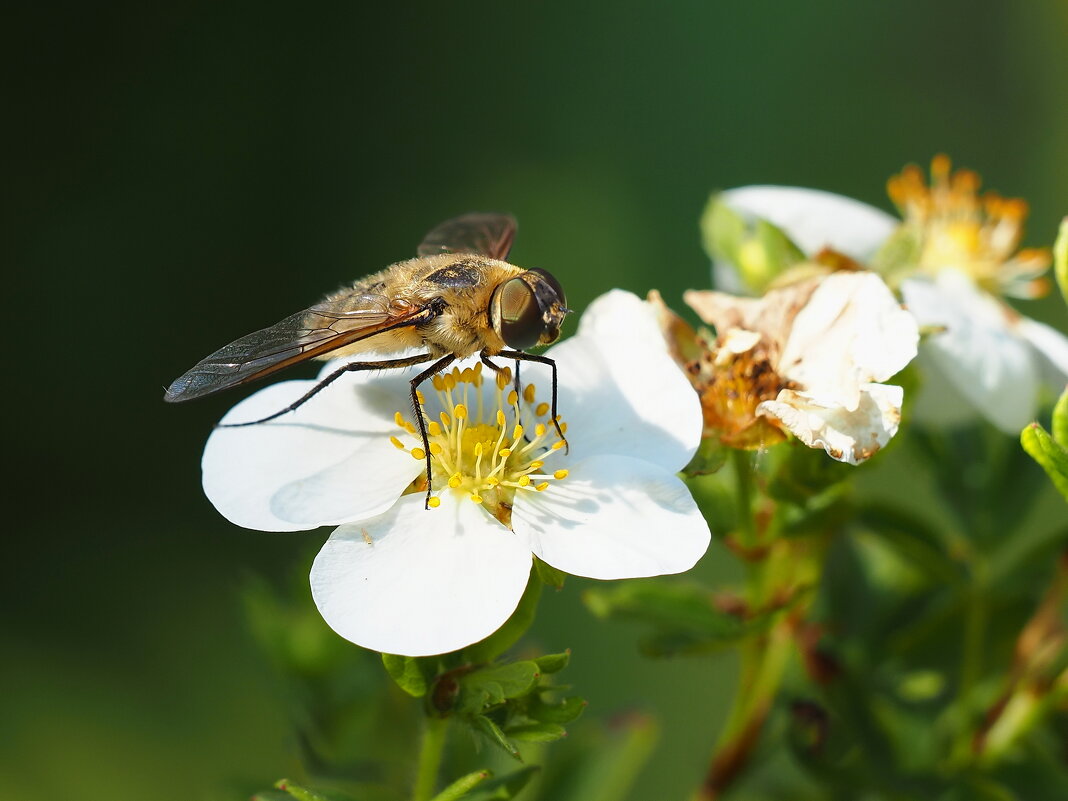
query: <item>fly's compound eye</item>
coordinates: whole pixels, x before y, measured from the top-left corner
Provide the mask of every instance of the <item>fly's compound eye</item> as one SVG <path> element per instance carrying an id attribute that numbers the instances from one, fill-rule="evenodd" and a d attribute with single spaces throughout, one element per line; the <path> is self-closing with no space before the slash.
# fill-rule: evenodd
<path id="1" fill-rule="evenodd" d="M 566 300 L 564 291 L 561 285 L 552 274 L 539 268 L 533 268 L 527 272 L 537 276 L 546 284 L 550 287 L 557 297 L 556 302 L 561 308 L 566 307 Z"/>
<path id="2" fill-rule="evenodd" d="M 546 329 L 542 311 L 532 286 L 519 277 L 504 281 L 494 292 L 491 302 L 491 312 L 493 316 L 493 324 L 508 346 L 517 350 L 522 350 L 532 347 L 538 343 Z"/>

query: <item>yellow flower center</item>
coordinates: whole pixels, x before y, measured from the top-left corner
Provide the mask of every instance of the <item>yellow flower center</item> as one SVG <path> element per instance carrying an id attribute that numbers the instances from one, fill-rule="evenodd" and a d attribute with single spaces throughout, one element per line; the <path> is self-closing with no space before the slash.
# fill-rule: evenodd
<path id="1" fill-rule="evenodd" d="M 493 387 L 484 386 L 483 365 L 479 363 L 472 368 L 458 369 L 432 377 L 440 411 L 433 415 L 422 392 L 419 397 L 431 458 L 431 508 L 438 506 L 442 492 L 452 491 L 482 505 L 505 525 L 509 524 L 513 500 L 516 493 L 545 491 L 553 482 L 567 478 L 568 470 L 546 471 L 544 464 L 567 445 L 558 434 L 550 416 L 550 404 L 537 399 L 535 385 L 528 384 L 518 393 L 513 385 L 511 369 L 505 368 L 496 374 Z M 396 424 L 417 444 L 409 446 L 397 436 L 391 437 L 393 444 L 421 462 L 426 458 L 418 428 L 399 411 L 395 415 Z M 409 492 L 426 492 L 426 476 L 422 476 L 409 487 Z M 561 432 L 566 432 L 566 423 L 559 422 Z"/>
<path id="2" fill-rule="evenodd" d="M 963 271 L 989 291 L 1034 297 L 1048 290 L 1048 282 L 1038 277 L 1049 265 L 1050 257 L 1048 251 L 1037 249 L 1018 250 L 1028 212 L 1028 204 L 1023 199 L 1004 198 L 990 191 L 980 196 L 981 180 L 977 173 L 965 169 L 951 170 L 950 158 L 940 154 L 932 160 L 929 186 L 920 167 L 910 165 L 887 181 L 888 194 L 918 238 L 920 251 L 918 268 L 933 273 L 949 267 Z"/>

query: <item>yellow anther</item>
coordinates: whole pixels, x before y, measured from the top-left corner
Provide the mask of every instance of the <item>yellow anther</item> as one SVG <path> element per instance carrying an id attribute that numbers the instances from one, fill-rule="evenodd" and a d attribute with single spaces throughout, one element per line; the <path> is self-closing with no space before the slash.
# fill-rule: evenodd
<path id="1" fill-rule="evenodd" d="M 525 401 L 529 404 L 534 402 L 536 391 L 535 385 L 529 384 L 524 388 L 523 394 Z"/>
<path id="2" fill-rule="evenodd" d="M 442 377 L 439 375 L 434 375 L 432 378 L 432 383 L 436 391 L 444 391 L 444 383 Z"/>
<path id="3" fill-rule="evenodd" d="M 568 428 L 567 423 L 565 422 L 559 422 L 559 428 L 561 433 L 566 433 Z"/>
<path id="4" fill-rule="evenodd" d="M 435 442 L 429 444 L 429 449 L 432 454 L 436 456 L 441 454 L 443 450 L 441 445 Z"/>
<path id="5" fill-rule="evenodd" d="M 459 487 L 462 482 L 462 476 L 458 473 L 449 478 L 448 484 L 450 488 L 455 488 Z"/>
<path id="6" fill-rule="evenodd" d="M 490 476 L 486 481 L 487 485 L 491 487 L 495 487 L 499 485 L 500 482 L 499 479 L 494 476 Z"/>
<path id="7" fill-rule="evenodd" d="M 551 450 L 559 450 L 566 447 L 566 442 L 562 441 L 557 441 L 552 445 Z"/>
<path id="8" fill-rule="evenodd" d="M 438 423 L 434 421 L 430 421 L 428 424 L 428 432 L 430 436 L 435 437 L 440 436 L 442 432 L 441 427 Z"/>
<path id="9" fill-rule="evenodd" d="M 484 366 L 482 362 L 477 362 L 474 367 L 474 372 L 476 376 L 481 376 L 483 370 L 483 366 Z"/>
<path id="10" fill-rule="evenodd" d="M 543 491 L 549 486 L 549 482 L 541 482 L 534 487 L 538 491 Z"/>
<path id="11" fill-rule="evenodd" d="M 451 418 L 446 412 L 442 411 L 440 414 L 439 418 L 443 427 L 447 428 L 451 426 Z"/>
<path id="12" fill-rule="evenodd" d="M 454 379 L 454 380 L 459 381 L 460 375 L 461 375 L 460 371 L 458 367 L 454 366 L 450 373 Z"/>
<path id="13" fill-rule="evenodd" d="M 456 377 L 452 374 L 446 374 L 443 378 L 444 383 L 446 391 L 451 392 L 456 386 Z"/>
<path id="14" fill-rule="evenodd" d="M 468 416 L 468 410 L 464 404 L 456 404 L 453 409 L 453 413 L 456 418 L 460 420 L 466 419 Z"/>
<path id="15" fill-rule="evenodd" d="M 528 486 L 530 484 L 531 480 L 528 475 L 522 475 L 518 480 L 519 486 L 524 487 Z"/>
<path id="16" fill-rule="evenodd" d="M 502 371 L 496 374 L 496 383 L 499 390 L 502 390 L 509 385 L 509 380 Z"/>
<path id="17" fill-rule="evenodd" d="M 405 448 L 404 444 L 395 436 L 391 436 L 390 441 L 395 447 L 403 451 Z"/>
<path id="18" fill-rule="evenodd" d="M 507 397 L 507 401 L 508 405 L 513 406 L 517 405 L 518 399 L 518 395 L 514 389 L 509 392 Z"/>
<path id="19" fill-rule="evenodd" d="M 511 455 L 512 451 L 510 448 L 503 448 L 498 451 L 498 455 L 503 459 L 507 459 Z"/>
<path id="20" fill-rule="evenodd" d="M 536 470 L 541 468 L 544 464 L 544 462 L 539 460 L 535 460 L 530 463 L 529 468 L 532 470 Z"/>
<path id="21" fill-rule="evenodd" d="M 477 442 L 474 448 L 474 453 L 476 457 L 480 457 L 483 453 L 483 442 Z"/>
<path id="22" fill-rule="evenodd" d="M 417 390 L 416 393 L 417 398 L 420 405 L 425 405 L 425 397 L 421 390 Z"/>
<path id="23" fill-rule="evenodd" d="M 472 368 L 468 367 L 463 370 L 461 374 L 460 381 L 468 383 L 474 383 L 475 372 Z"/>
<path id="24" fill-rule="evenodd" d="M 440 499 L 435 496 L 430 498 L 429 498 L 427 502 L 427 506 L 431 508 L 437 508 L 440 504 Z"/>
<path id="25" fill-rule="evenodd" d="M 522 438 L 524 431 L 523 426 L 518 424 L 514 427 L 512 437 L 513 441 L 518 441 Z"/>
<path id="26" fill-rule="evenodd" d="M 417 447 L 412 449 L 411 454 L 415 460 L 422 460 L 426 458 L 426 454 L 422 448 Z"/>
<path id="27" fill-rule="evenodd" d="M 406 424 L 406 421 L 401 412 L 397 411 L 395 414 L 394 419 L 397 426 L 404 428 Z"/>
<path id="28" fill-rule="evenodd" d="M 483 498 L 476 494 L 472 494 L 469 499 L 474 502 L 479 504 L 483 503 Z"/>
<path id="29" fill-rule="evenodd" d="M 535 428 L 535 433 L 536 437 L 543 437 L 546 432 L 546 427 L 543 423 L 538 423 Z"/>
<path id="30" fill-rule="evenodd" d="M 506 418 L 502 410 L 498 410 L 496 417 L 498 427 L 503 428 L 506 423 Z"/>
<path id="31" fill-rule="evenodd" d="M 414 425 L 406 421 L 403 427 L 408 433 L 414 436 L 416 432 L 416 429 Z"/>
<path id="32" fill-rule="evenodd" d="M 554 479 L 561 480 L 565 478 L 569 475 L 569 471 L 566 469 L 561 469 L 556 471 L 555 471 L 553 475 Z"/>
<path id="33" fill-rule="evenodd" d="M 550 411 L 550 406 L 547 402 L 539 403 L 535 409 L 535 414 L 538 416 L 544 416 Z"/>

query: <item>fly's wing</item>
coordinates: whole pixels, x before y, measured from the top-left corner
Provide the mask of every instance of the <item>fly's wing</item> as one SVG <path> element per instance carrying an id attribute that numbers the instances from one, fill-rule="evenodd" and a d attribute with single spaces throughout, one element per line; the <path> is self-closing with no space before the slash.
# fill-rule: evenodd
<path id="1" fill-rule="evenodd" d="M 517 227 L 516 221 L 511 215 L 491 213 L 470 213 L 441 223 L 427 234 L 417 251 L 420 257 L 445 253 L 469 253 L 486 256 L 500 260 L 506 260 L 512 245 Z"/>
<path id="2" fill-rule="evenodd" d="M 164 401 L 177 402 L 204 396 L 266 376 L 291 365 L 316 357 L 387 330 L 419 324 L 434 315 L 429 308 L 414 306 L 392 308 L 389 299 L 381 295 L 357 294 L 323 302 L 284 319 L 276 324 L 240 338 L 208 356 L 172 383 L 165 393 Z"/>

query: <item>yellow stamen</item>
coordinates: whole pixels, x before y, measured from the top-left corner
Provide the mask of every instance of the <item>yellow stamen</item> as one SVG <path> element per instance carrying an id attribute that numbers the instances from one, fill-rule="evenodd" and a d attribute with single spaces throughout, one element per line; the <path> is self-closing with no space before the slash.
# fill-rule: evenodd
<path id="1" fill-rule="evenodd" d="M 535 385 L 529 384 L 524 388 L 523 395 L 524 399 L 528 404 L 532 404 L 534 401 L 536 392 Z"/>
<path id="2" fill-rule="evenodd" d="M 538 416 L 544 416 L 548 413 L 550 409 L 550 405 L 545 402 L 540 402 L 535 409 L 535 414 Z"/>
<path id="3" fill-rule="evenodd" d="M 426 454 L 422 448 L 417 447 L 412 449 L 411 454 L 416 460 L 425 460 Z"/>
<path id="4" fill-rule="evenodd" d="M 431 508 L 437 508 L 440 504 L 440 499 L 435 496 L 428 498 L 427 505 Z"/>
<path id="5" fill-rule="evenodd" d="M 569 475 L 569 471 L 566 469 L 562 469 L 554 472 L 553 477 L 558 480 L 561 480 L 565 478 Z"/>
<path id="6" fill-rule="evenodd" d="M 391 436 L 390 441 L 397 449 L 401 450 L 405 450 L 404 444 L 395 436 Z"/>

